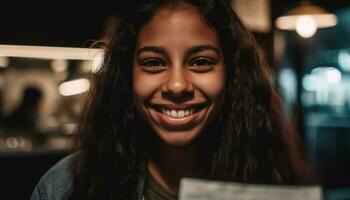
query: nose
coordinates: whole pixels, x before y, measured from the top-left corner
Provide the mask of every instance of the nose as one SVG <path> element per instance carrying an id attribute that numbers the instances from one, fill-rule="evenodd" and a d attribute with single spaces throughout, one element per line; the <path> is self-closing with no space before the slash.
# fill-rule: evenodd
<path id="1" fill-rule="evenodd" d="M 173 98 L 181 98 L 191 96 L 193 93 L 193 86 L 190 79 L 186 76 L 186 72 L 184 68 L 179 66 L 178 67 L 174 67 L 169 70 L 169 72 L 166 83 L 163 86 L 162 91 L 163 95 L 172 97 Z"/>

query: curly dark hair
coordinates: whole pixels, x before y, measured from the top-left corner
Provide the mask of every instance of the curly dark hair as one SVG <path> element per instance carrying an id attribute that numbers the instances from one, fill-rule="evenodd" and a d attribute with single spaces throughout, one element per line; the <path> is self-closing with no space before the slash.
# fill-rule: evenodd
<path id="1" fill-rule="evenodd" d="M 134 3 L 124 10 L 125 14 L 121 16 L 121 25 L 110 42 L 106 51 L 103 66 L 94 76 L 94 82 L 82 119 L 79 130 L 79 153 L 73 164 L 74 185 L 72 199 L 137 199 L 142 197 L 146 171 L 146 163 L 149 150 L 149 143 L 152 139 L 152 134 L 148 134 L 149 127 L 139 115 L 134 106 L 132 88 L 132 74 L 133 58 L 136 46 L 136 39 L 139 31 L 161 7 L 169 4 L 175 7 L 183 3 L 191 5 L 198 10 L 204 20 L 218 35 L 224 55 L 226 71 L 226 78 L 223 108 L 207 132 L 215 131 L 216 134 L 205 134 L 202 138 L 202 163 L 201 176 L 207 179 L 253 183 L 276 184 L 309 184 L 310 176 L 299 147 L 298 137 L 284 116 L 279 95 L 271 82 L 271 73 L 260 48 L 253 36 L 242 23 L 227 1 L 223 0 L 150 0 Z"/>

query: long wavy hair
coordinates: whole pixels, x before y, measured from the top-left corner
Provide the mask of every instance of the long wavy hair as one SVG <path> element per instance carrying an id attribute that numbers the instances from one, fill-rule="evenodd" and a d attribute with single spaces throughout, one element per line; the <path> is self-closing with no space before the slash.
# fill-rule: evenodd
<path id="1" fill-rule="evenodd" d="M 182 3 L 188 4 L 196 8 L 205 22 L 217 33 L 224 54 L 226 78 L 223 108 L 216 119 L 201 138 L 202 142 L 202 162 L 201 177 L 207 179 L 253 183 L 276 184 L 308 184 L 310 176 L 299 147 L 298 137 L 284 116 L 279 96 L 271 81 L 271 73 L 260 48 L 253 36 L 243 25 L 226 0 L 150 0 L 137 2 L 125 9 L 125 14 L 121 16 L 121 25 L 106 49 L 103 66 L 93 77 L 94 82 L 82 118 L 79 129 L 79 152 L 72 165 L 74 180 L 72 199 L 138 199 L 142 197 L 145 178 L 147 171 L 146 165 L 150 143 L 154 139 L 150 129 L 135 109 L 132 93 L 132 72 L 133 60 L 138 32 L 152 17 L 158 10 L 167 5 L 177 6 Z"/>

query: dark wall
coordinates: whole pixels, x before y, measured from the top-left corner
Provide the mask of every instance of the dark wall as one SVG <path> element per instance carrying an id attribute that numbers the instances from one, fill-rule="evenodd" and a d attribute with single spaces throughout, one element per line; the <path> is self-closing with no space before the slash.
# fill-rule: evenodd
<path id="1" fill-rule="evenodd" d="M 32 2 L 10 3 L 0 3 L 0 44 L 36 45 L 59 46 L 84 47 L 89 40 L 95 40 L 100 38 L 104 28 L 104 23 L 108 16 L 116 13 L 121 6 L 117 3 L 110 4 L 104 3 L 41 3 L 43 2 L 37 3 L 30 1 Z"/>

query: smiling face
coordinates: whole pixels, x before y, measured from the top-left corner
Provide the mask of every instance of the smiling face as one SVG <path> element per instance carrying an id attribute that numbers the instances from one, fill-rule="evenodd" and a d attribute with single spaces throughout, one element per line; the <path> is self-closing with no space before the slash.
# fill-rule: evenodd
<path id="1" fill-rule="evenodd" d="M 143 26 L 138 35 L 133 67 L 133 90 L 136 106 L 141 115 L 150 125 L 154 131 L 166 144 L 173 145 L 184 145 L 189 144 L 193 141 L 207 128 L 209 124 L 216 116 L 222 105 L 225 79 L 224 72 L 224 61 L 218 37 L 216 34 L 203 20 L 196 9 L 188 5 L 184 4 L 176 7 L 165 7 L 160 9 L 147 24 Z"/>

